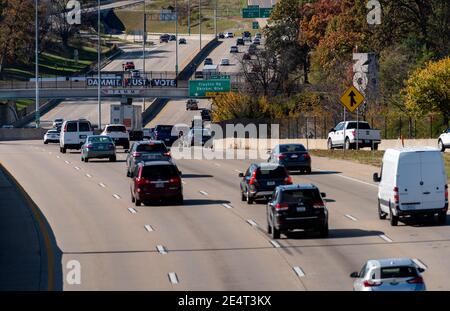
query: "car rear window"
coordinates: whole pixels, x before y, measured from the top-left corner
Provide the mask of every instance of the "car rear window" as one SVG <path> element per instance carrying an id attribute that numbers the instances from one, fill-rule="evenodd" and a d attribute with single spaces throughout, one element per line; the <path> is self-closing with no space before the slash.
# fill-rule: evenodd
<path id="1" fill-rule="evenodd" d="M 77 130 L 77 123 L 75 122 L 70 122 L 72 123 L 67 123 L 66 126 L 67 132 L 77 132 L 78 128 Z"/>
<path id="2" fill-rule="evenodd" d="M 107 133 L 116 132 L 126 132 L 126 127 L 124 126 L 108 126 L 106 131 Z"/>
<path id="3" fill-rule="evenodd" d="M 87 132 L 91 131 L 91 127 L 89 123 L 87 122 L 80 122 L 79 125 L 79 131 L 82 132 Z"/>
<path id="4" fill-rule="evenodd" d="M 281 145 L 280 147 L 280 151 L 281 153 L 296 152 L 305 152 L 306 150 L 306 148 L 302 145 Z"/>
<path id="5" fill-rule="evenodd" d="M 257 178 L 269 179 L 276 178 L 285 178 L 287 175 L 286 169 L 284 167 L 280 166 L 272 167 L 274 166 L 264 166 L 266 167 L 261 167 L 257 169 L 256 179 Z"/>
<path id="6" fill-rule="evenodd" d="M 173 126 L 168 125 L 166 126 L 157 126 L 155 130 L 159 132 L 166 132 L 171 133 L 171 132 L 173 128 Z"/>
<path id="7" fill-rule="evenodd" d="M 51 130 L 46 133 L 50 134 L 58 134 L 59 132 L 55 130 Z"/>
<path id="8" fill-rule="evenodd" d="M 102 137 L 91 137 L 87 140 L 91 143 L 112 143 L 112 141 L 110 137 L 104 136 L 100 136 Z"/>
<path id="9" fill-rule="evenodd" d="M 139 152 L 167 152 L 167 149 L 165 145 L 163 144 L 140 144 L 139 146 L 138 144 L 136 151 Z"/>
<path id="10" fill-rule="evenodd" d="M 391 267 L 381 268 L 381 279 L 394 278 L 400 278 L 417 277 L 418 275 L 417 271 L 414 267 L 406 266 L 401 266 L 399 267 Z"/>
<path id="11" fill-rule="evenodd" d="M 322 202 L 322 200 L 319 191 L 316 189 L 296 189 L 294 190 L 287 190 L 283 191 L 281 197 L 281 201 L 287 203 L 297 203 L 301 200 L 303 201 Z"/>
<path id="12" fill-rule="evenodd" d="M 142 172 L 141 177 L 152 180 L 157 180 L 159 179 L 166 180 L 178 175 L 178 173 L 174 165 L 152 165 L 150 166 L 144 166 Z"/>
<path id="13" fill-rule="evenodd" d="M 359 122 L 359 129 L 367 130 L 371 129 L 370 125 L 368 123 L 364 122 Z M 347 129 L 357 129 L 357 122 L 350 122 L 348 125 Z"/>

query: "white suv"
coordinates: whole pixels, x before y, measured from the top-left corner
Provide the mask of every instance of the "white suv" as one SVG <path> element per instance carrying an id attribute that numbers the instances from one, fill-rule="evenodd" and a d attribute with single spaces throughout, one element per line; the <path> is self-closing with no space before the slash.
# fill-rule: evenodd
<path id="1" fill-rule="evenodd" d="M 87 137 L 94 134 L 93 128 L 90 122 L 86 120 L 70 120 L 64 122 L 61 129 L 60 138 L 60 153 L 66 153 L 66 150 L 69 149 L 80 150 L 85 141 Z"/>
<path id="2" fill-rule="evenodd" d="M 446 148 L 450 148 L 450 128 L 446 130 L 439 136 L 438 143 L 439 149 L 444 153 Z"/>
<path id="3" fill-rule="evenodd" d="M 130 137 L 128 132 L 126 128 L 123 124 L 109 124 L 111 125 L 107 125 L 101 134 L 103 136 L 107 136 L 111 138 L 114 142 L 116 146 L 121 146 L 126 150 L 128 150 L 130 146 Z"/>

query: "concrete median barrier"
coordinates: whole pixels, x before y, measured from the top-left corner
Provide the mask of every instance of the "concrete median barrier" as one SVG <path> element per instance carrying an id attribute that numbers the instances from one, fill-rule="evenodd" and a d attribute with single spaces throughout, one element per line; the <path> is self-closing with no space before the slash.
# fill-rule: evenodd
<path id="1" fill-rule="evenodd" d="M 0 129 L 0 141 L 4 141 L 25 140 L 39 140 L 43 139 L 44 134 L 46 133 L 47 129 L 38 128 L 40 129 L 32 128 L 15 128 L 11 129 Z"/>

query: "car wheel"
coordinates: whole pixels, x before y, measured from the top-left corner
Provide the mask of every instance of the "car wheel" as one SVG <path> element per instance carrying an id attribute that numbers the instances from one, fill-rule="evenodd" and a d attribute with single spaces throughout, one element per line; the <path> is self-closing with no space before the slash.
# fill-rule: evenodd
<path id="1" fill-rule="evenodd" d="M 242 202 L 246 201 L 246 196 L 242 190 L 241 193 L 241 201 L 244 201 Z"/>
<path id="2" fill-rule="evenodd" d="M 394 215 L 392 209 L 390 211 L 390 222 L 391 226 L 397 226 L 398 224 L 399 217 Z"/>
<path id="3" fill-rule="evenodd" d="M 117 158 L 116 160 L 116 156 L 111 156 L 109 159 L 110 162 L 116 162 Z"/>
<path id="4" fill-rule="evenodd" d="M 447 219 L 447 215 L 446 212 L 439 212 L 438 215 L 438 224 L 442 225 L 446 224 Z"/>
<path id="5" fill-rule="evenodd" d="M 134 201 L 135 205 L 136 206 L 141 206 L 141 203 L 143 203 L 139 200 L 135 199 L 135 203 Z"/>
<path id="6" fill-rule="evenodd" d="M 271 232 L 273 240 L 274 239 L 279 239 L 281 234 L 280 235 L 280 230 L 275 228 L 272 224 L 272 232 Z"/>
<path id="7" fill-rule="evenodd" d="M 346 150 L 350 150 L 351 148 L 350 140 L 347 138 L 345 140 L 344 147 Z"/>
<path id="8" fill-rule="evenodd" d="M 254 199 L 250 197 L 250 194 L 248 190 L 246 193 L 246 200 L 248 205 L 253 204 L 254 200 Z"/>
<path id="9" fill-rule="evenodd" d="M 386 215 L 387 217 L 386 213 L 384 213 L 381 209 L 380 203 L 378 200 L 378 215 L 380 220 L 386 219 Z"/>
<path id="10" fill-rule="evenodd" d="M 178 205 L 183 205 L 184 201 L 184 198 L 182 194 L 180 195 L 178 195 L 175 201 L 175 204 Z"/>
<path id="11" fill-rule="evenodd" d="M 85 157 L 84 160 L 85 163 L 88 163 L 89 159 L 90 158 Z"/>
<path id="12" fill-rule="evenodd" d="M 44 141 L 44 144 L 48 144 L 48 141 Z"/>
<path id="13" fill-rule="evenodd" d="M 131 177 L 131 175 L 130 171 L 127 170 L 126 177 Z"/>
<path id="14" fill-rule="evenodd" d="M 61 151 L 64 155 L 65 154 L 67 150 L 65 149 L 67 148 L 62 147 Z"/>
<path id="15" fill-rule="evenodd" d="M 305 173 L 307 174 L 311 174 L 312 170 L 311 167 L 309 167 L 305 169 Z"/>
<path id="16" fill-rule="evenodd" d="M 131 202 L 134 203 L 135 203 L 135 199 L 132 193 L 131 196 Z"/>
<path id="17" fill-rule="evenodd" d="M 441 152 L 445 152 L 445 148 L 446 149 L 442 141 L 443 140 L 439 140 L 438 142 L 438 146 L 441 151 Z"/>
<path id="18" fill-rule="evenodd" d="M 328 223 L 323 227 L 321 228 L 320 232 L 320 236 L 323 237 L 328 237 L 329 233 L 329 230 Z"/>
<path id="19" fill-rule="evenodd" d="M 272 234 L 272 227 L 269 221 L 269 219 L 267 219 L 267 232 L 269 235 Z"/>
<path id="20" fill-rule="evenodd" d="M 332 141 L 331 139 L 328 139 L 327 145 L 327 149 L 330 150 L 334 149 L 333 148 Z"/>

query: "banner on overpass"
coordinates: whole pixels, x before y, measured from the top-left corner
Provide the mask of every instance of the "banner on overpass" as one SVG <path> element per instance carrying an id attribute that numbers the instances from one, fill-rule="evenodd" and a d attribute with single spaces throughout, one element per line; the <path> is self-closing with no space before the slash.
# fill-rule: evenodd
<path id="1" fill-rule="evenodd" d="M 108 96 L 117 95 L 144 95 L 144 89 L 103 89 L 102 91 L 102 95 Z"/>
<path id="2" fill-rule="evenodd" d="M 154 87 L 177 87 L 177 80 L 175 79 L 152 79 L 151 81 L 151 85 Z"/>

